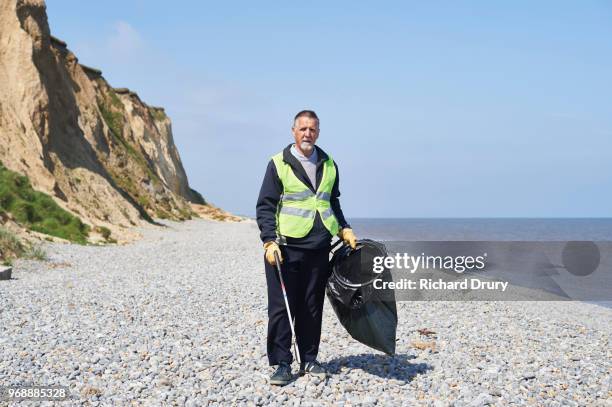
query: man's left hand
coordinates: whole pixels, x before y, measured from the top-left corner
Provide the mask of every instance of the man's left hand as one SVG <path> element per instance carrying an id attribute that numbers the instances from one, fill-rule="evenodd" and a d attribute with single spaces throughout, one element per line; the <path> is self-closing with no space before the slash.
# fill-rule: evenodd
<path id="1" fill-rule="evenodd" d="M 339 231 L 338 236 L 348 245 L 353 249 L 357 248 L 356 247 L 356 243 L 357 239 L 351 228 L 344 228 Z"/>

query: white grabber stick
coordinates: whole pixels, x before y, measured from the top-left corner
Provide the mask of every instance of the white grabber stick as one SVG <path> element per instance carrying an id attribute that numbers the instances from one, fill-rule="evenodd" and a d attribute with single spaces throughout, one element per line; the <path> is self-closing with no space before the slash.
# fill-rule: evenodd
<path id="1" fill-rule="evenodd" d="M 297 362 L 301 365 L 301 361 L 300 357 L 299 350 L 297 343 L 297 338 L 295 332 L 294 322 L 291 313 L 288 300 L 280 265 L 280 260 L 277 252 L 274 252 L 275 262 L 276 260 L 276 266 L 278 273 L 281 287 L 284 298 L 286 308 L 291 329 L 292 335 L 294 339 L 294 347 L 295 347 L 294 351 L 296 358 Z"/>

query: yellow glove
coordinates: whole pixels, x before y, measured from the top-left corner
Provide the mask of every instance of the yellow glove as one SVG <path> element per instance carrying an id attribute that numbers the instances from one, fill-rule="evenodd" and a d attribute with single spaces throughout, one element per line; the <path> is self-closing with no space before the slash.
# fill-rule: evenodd
<path id="1" fill-rule="evenodd" d="M 338 236 L 340 238 L 348 245 L 353 249 L 357 248 L 356 247 L 356 241 L 357 239 L 351 228 L 344 228 L 339 231 Z"/>
<path id="2" fill-rule="evenodd" d="M 281 252 L 281 251 L 277 243 L 273 241 L 269 241 L 264 244 L 265 253 L 265 257 L 269 264 L 274 265 L 272 266 L 276 265 L 276 260 L 274 254 L 276 251 L 278 254 L 278 256 L 281 263 L 283 262 L 283 258 Z"/>

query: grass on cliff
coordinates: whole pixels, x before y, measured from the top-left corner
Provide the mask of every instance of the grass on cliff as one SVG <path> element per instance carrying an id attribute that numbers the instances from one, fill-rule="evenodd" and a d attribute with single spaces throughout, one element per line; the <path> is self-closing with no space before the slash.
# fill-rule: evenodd
<path id="1" fill-rule="evenodd" d="M 126 122 L 125 107 L 115 92 L 110 88 L 107 93 L 97 98 L 97 103 L 103 119 L 110 130 L 111 136 L 118 146 L 123 147 L 123 154 L 130 158 L 132 163 L 141 169 L 151 182 L 154 190 L 158 189 L 163 183 L 152 167 L 150 160 L 137 146 L 133 146 L 124 136 L 124 129 Z M 133 202 L 145 220 L 153 222 L 149 214 L 154 213 L 156 217 L 163 219 L 174 219 L 172 208 L 153 199 L 155 192 L 151 193 L 135 181 L 142 177 L 134 171 L 133 167 L 107 168 L 108 173 L 119 188 L 132 198 Z M 149 113 L 154 120 L 161 121 L 167 119 L 163 109 L 155 108 L 149 108 Z M 182 208 L 178 207 L 178 219 L 191 219 L 192 211 L 188 208 Z M 199 196 L 203 203 L 203 197 Z"/>
<path id="2" fill-rule="evenodd" d="M 23 226 L 35 231 L 82 244 L 86 244 L 89 231 L 89 227 L 78 218 L 62 208 L 48 195 L 33 189 L 28 178 L 17 173 L 9 170 L 0 163 L 0 212 L 6 212 L 11 213 L 15 221 Z"/>
<path id="3" fill-rule="evenodd" d="M 151 114 L 154 120 L 159 121 L 164 121 L 166 118 L 166 116 L 163 110 L 159 109 L 152 108 L 151 110 Z"/>
<path id="4" fill-rule="evenodd" d="M 127 153 L 146 173 L 152 181 L 154 185 L 161 183 L 159 177 L 150 168 L 147 161 L 142 153 L 134 148 L 123 136 L 123 127 L 125 123 L 123 112 L 125 108 L 123 104 L 119 99 L 115 92 L 111 90 L 110 95 L 106 99 L 98 98 L 98 106 L 104 120 L 109 128 L 114 139 L 125 149 Z M 129 190 L 125 192 L 130 193 L 134 191 Z"/>
<path id="5" fill-rule="evenodd" d="M 124 107 L 114 91 L 110 90 L 108 95 L 98 98 L 98 106 L 103 118 L 110 130 L 111 135 L 118 145 L 122 146 L 125 152 L 137 166 L 141 168 L 151 181 L 154 188 L 158 187 L 162 182 L 159 177 L 151 168 L 144 154 L 133 146 L 124 138 L 123 129 L 125 124 Z M 173 217 L 158 205 L 151 202 L 151 195 L 145 190 L 133 182 L 136 175 L 127 168 L 120 170 L 112 169 L 108 168 L 109 174 L 118 187 L 120 188 L 132 198 L 135 204 L 140 206 L 139 210 L 144 219 L 151 222 L 153 221 L 148 212 L 150 210 L 155 210 L 155 216 L 163 219 Z M 165 118 L 165 114 L 160 110 L 153 110 L 158 115 L 153 118 L 161 121 Z M 191 217 L 187 214 L 187 219 Z"/>

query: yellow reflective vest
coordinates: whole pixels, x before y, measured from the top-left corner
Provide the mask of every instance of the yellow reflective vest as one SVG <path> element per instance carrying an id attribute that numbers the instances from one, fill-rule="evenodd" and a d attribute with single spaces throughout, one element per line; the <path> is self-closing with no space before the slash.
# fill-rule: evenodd
<path id="1" fill-rule="evenodd" d="M 339 225 L 331 207 L 330 201 L 332 190 L 336 177 L 336 169 L 331 156 L 323 163 L 323 172 L 321 180 L 315 194 L 295 175 L 290 165 L 283 161 L 283 153 L 281 152 L 272 157 L 279 177 L 283 186 L 283 192 L 277 208 L 276 221 L 278 235 L 294 238 L 300 238 L 306 236 L 313 227 L 317 210 L 324 225 L 333 237 L 339 230 Z"/>

